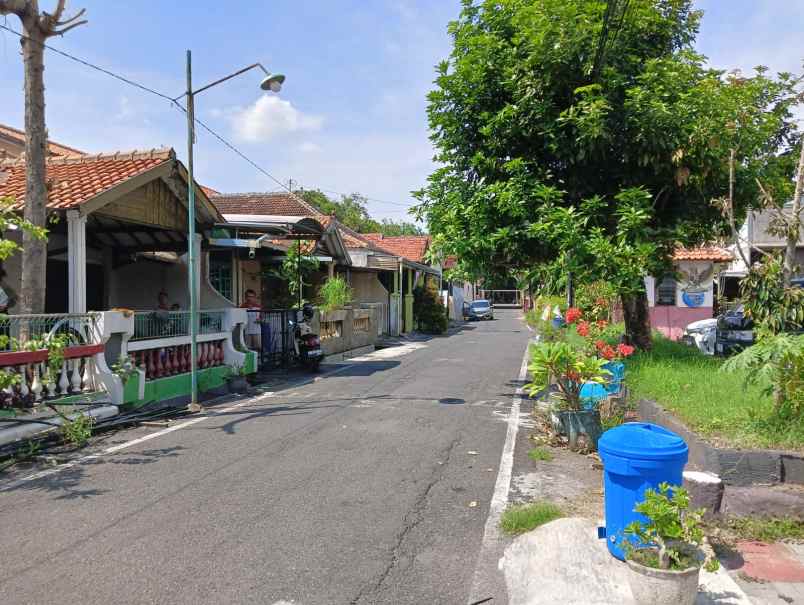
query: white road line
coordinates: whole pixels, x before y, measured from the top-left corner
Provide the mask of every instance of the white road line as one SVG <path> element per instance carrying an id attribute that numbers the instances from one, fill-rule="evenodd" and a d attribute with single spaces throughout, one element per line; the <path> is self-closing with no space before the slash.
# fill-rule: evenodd
<path id="1" fill-rule="evenodd" d="M 513 399 L 507 422 L 507 431 L 489 511 L 485 526 L 480 552 L 477 560 L 482 566 L 485 552 L 499 542 L 501 535 L 499 529 L 499 525 L 502 514 L 507 506 L 511 482 L 513 465 L 513 458 L 520 421 L 520 409 L 525 387 L 519 386 Z M 518 378 L 520 383 L 524 383 L 527 376 L 529 345 L 525 350 Z M 470 601 L 474 598 L 475 592 L 478 587 L 480 568 L 478 567 L 475 571 L 470 597 Z"/>
<path id="2" fill-rule="evenodd" d="M 162 436 L 169 433 L 194 425 L 214 417 L 228 413 L 246 405 L 273 396 L 274 392 L 267 392 L 255 397 L 246 399 L 224 409 L 210 411 L 201 416 L 185 421 L 164 429 L 105 449 L 100 453 L 88 455 L 52 468 L 41 471 L 21 478 L 7 485 L 0 486 L 0 492 L 11 490 L 28 482 L 49 476 L 62 471 L 134 446 Z"/>

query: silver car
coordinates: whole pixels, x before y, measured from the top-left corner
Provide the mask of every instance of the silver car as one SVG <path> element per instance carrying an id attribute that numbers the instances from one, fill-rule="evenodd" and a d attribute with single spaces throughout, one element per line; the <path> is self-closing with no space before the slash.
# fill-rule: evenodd
<path id="1" fill-rule="evenodd" d="M 476 300 L 470 303 L 465 311 L 465 318 L 470 321 L 475 320 L 494 319 L 493 307 L 488 300 Z"/>

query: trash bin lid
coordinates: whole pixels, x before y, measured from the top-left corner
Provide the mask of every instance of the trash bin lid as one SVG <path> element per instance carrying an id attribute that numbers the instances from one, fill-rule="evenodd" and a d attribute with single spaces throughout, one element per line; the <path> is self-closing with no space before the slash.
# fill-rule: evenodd
<path id="1" fill-rule="evenodd" d="M 601 437 L 598 444 L 598 449 L 603 458 L 607 454 L 627 458 L 650 460 L 685 458 L 688 453 L 688 447 L 681 437 L 669 430 L 655 424 L 636 422 L 630 422 L 606 431 Z"/>

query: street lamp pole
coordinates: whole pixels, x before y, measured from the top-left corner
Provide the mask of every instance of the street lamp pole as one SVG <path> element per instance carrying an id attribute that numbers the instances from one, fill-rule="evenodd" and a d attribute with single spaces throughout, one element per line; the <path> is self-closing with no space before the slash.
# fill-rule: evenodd
<path id="1" fill-rule="evenodd" d="M 191 371 L 191 400 L 188 410 L 195 413 L 201 410 L 198 400 L 197 359 L 197 338 L 199 325 L 197 291 L 196 284 L 198 271 L 196 253 L 195 214 L 195 184 L 193 170 L 195 134 L 194 98 L 197 94 L 255 68 L 262 70 L 265 75 L 260 85 L 263 90 L 278 93 L 285 79 L 283 74 L 271 74 L 261 63 L 255 63 L 193 91 L 192 84 L 192 60 L 191 51 L 187 49 L 186 62 L 186 106 L 188 135 L 187 139 L 188 153 L 188 219 L 187 234 L 188 256 L 188 283 L 190 306 L 190 319 L 189 326 L 191 345 L 190 359 Z"/>
<path id="2" fill-rule="evenodd" d="M 201 411 L 198 403 L 197 358 L 198 311 L 197 307 L 195 243 L 195 187 L 193 170 L 195 130 L 194 103 L 194 94 L 192 88 L 192 62 L 191 51 L 187 49 L 186 66 L 186 80 L 188 139 L 188 226 L 187 230 L 188 260 L 188 284 L 190 304 L 190 330 L 191 400 L 188 411 L 195 412 Z"/>

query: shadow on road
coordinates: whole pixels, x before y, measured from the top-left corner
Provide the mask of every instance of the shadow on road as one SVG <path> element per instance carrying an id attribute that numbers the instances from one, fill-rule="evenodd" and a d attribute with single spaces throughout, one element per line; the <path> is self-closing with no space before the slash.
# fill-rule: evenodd
<path id="1" fill-rule="evenodd" d="M 55 495 L 54 500 L 65 500 L 86 499 L 102 495 L 110 491 L 106 489 L 91 488 L 81 489 L 80 485 L 86 472 L 86 467 L 104 465 L 142 465 L 155 463 L 162 459 L 178 456 L 184 448 L 180 446 L 158 448 L 147 450 L 134 454 L 111 454 L 100 457 L 87 459 L 71 467 L 62 469 L 57 472 L 35 479 L 19 483 L 12 483 L 10 487 L 4 487 L 0 484 L 0 492 L 24 491 Z"/>
<path id="2" fill-rule="evenodd" d="M 386 371 L 399 366 L 401 362 L 388 360 L 386 361 L 377 360 L 379 361 L 356 362 L 352 365 L 342 370 L 337 370 L 336 376 L 343 377 L 361 377 L 370 376 L 376 373 Z"/>

